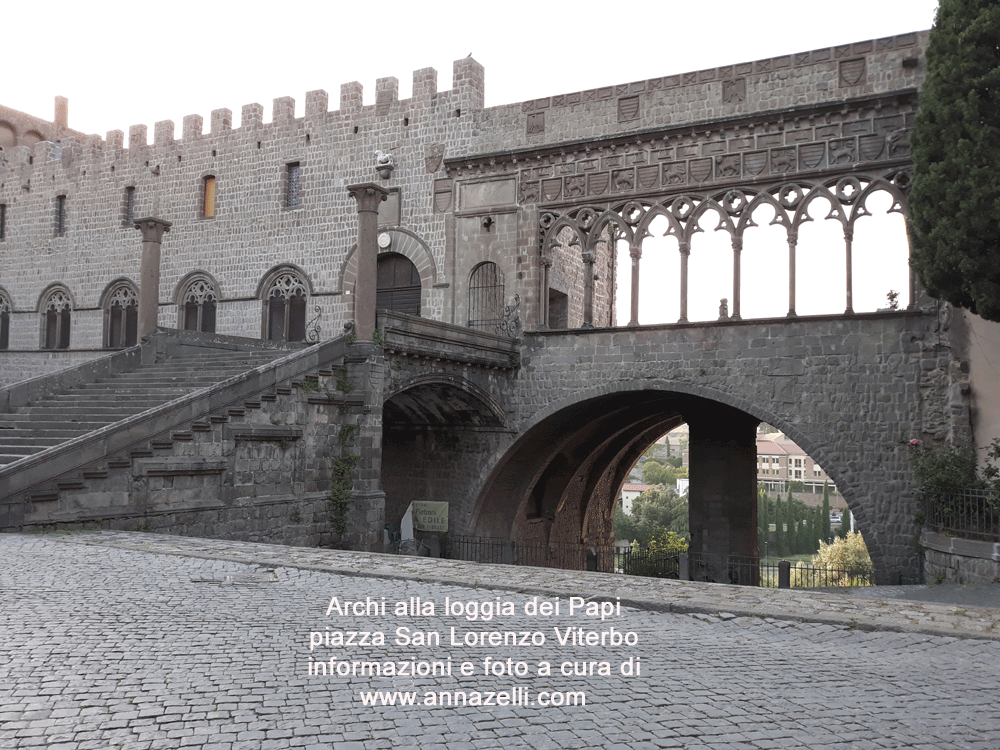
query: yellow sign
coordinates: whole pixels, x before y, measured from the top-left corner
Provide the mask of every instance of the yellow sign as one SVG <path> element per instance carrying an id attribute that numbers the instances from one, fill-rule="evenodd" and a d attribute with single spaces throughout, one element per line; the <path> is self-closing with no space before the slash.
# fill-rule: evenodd
<path id="1" fill-rule="evenodd" d="M 448 532 L 448 502 L 414 501 L 412 505 L 412 513 L 413 529 L 417 531 Z"/>

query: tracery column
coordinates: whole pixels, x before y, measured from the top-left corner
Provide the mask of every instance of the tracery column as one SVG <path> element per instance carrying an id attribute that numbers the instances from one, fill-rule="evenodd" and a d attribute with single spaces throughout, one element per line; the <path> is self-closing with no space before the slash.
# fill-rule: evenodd
<path id="1" fill-rule="evenodd" d="M 162 237 L 173 224 L 158 218 L 149 217 L 135 220 L 134 227 L 142 233 L 142 246 L 140 276 L 140 289 L 138 307 L 137 336 L 139 341 L 157 331 Z"/>
<path id="2" fill-rule="evenodd" d="M 796 298 L 795 279 L 796 273 L 795 269 L 797 238 L 797 229 L 791 228 L 788 232 L 789 262 L 789 308 L 787 317 L 796 317 Z"/>
<path id="3" fill-rule="evenodd" d="M 552 265 L 552 259 L 544 255 L 540 257 L 539 264 L 542 271 L 539 298 L 539 309 L 540 313 L 539 328 L 544 329 L 549 329 L 549 279 L 550 269 Z"/>
<path id="4" fill-rule="evenodd" d="M 582 257 L 584 264 L 585 283 L 584 292 L 584 315 L 583 328 L 593 328 L 593 322 L 594 270 L 593 269 L 596 258 L 595 253 L 591 251 L 586 251 L 582 253 Z"/>
<path id="5" fill-rule="evenodd" d="M 853 314 L 853 273 L 852 258 L 853 228 L 848 226 L 844 228 L 846 255 L 846 305 L 845 314 Z"/>
<path id="6" fill-rule="evenodd" d="M 639 312 L 639 285 L 640 261 L 642 252 L 641 241 L 630 243 L 629 251 L 632 262 L 631 291 L 631 317 L 628 326 L 639 326 L 638 316 Z"/>
<path id="7" fill-rule="evenodd" d="M 679 244 L 681 268 L 680 271 L 680 317 L 677 323 L 684 323 L 688 322 L 687 314 L 688 304 L 688 262 L 690 251 L 690 241 L 682 240 Z"/>
<path id="8" fill-rule="evenodd" d="M 733 308 L 730 318 L 737 320 L 741 319 L 740 308 L 741 275 L 741 254 L 743 246 L 743 242 L 742 237 L 733 237 L 732 241 L 733 255 Z"/>

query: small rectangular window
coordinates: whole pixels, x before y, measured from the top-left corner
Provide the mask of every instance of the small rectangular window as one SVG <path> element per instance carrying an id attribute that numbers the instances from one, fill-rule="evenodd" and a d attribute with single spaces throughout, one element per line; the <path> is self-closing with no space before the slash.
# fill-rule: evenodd
<path id="1" fill-rule="evenodd" d="M 286 199 L 285 204 L 287 208 L 294 208 L 299 206 L 301 201 L 300 186 L 300 178 L 301 172 L 300 167 L 300 163 L 289 163 L 286 167 Z"/>
<path id="2" fill-rule="evenodd" d="M 66 195 L 62 195 L 56 197 L 56 228 L 55 230 L 57 235 L 63 235 L 66 230 Z"/>
<path id="3" fill-rule="evenodd" d="M 123 226 L 130 227 L 134 225 L 135 199 L 135 193 L 136 189 L 133 185 L 125 188 L 125 200 L 124 207 Z"/>
<path id="4" fill-rule="evenodd" d="M 203 199 L 203 210 L 202 214 L 204 218 L 210 218 L 215 216 L 216 190 L 216 178 L 212 176 L 204 178 Z"/>

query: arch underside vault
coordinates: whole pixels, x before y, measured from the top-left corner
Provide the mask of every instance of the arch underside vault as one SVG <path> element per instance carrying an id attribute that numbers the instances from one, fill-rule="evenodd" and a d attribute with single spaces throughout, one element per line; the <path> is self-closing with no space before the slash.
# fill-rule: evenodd
<path id="1" fill-rule="evenodd" d="M 559 411 L 542 420 L 519 438 L 487 481 L 474 516 L 474 533 L 479 536 L 506 538 L 537 544 L 609 544 L 613 542 L 612 519 L 618 493 L 635 461 L 657 437 L 685 422 L 691 427 L 691 484 L 689 492 L 692 552 L 756 557 L 756 456 L 754 432 L 758 419 L 737 409 L 703 398 L 682 393 L 643 390 L 617 393 L 586 400 Z"/>

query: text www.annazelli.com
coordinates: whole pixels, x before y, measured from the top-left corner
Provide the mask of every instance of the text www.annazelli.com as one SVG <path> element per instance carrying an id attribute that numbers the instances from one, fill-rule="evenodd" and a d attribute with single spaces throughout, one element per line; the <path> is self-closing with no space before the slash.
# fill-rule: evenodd
<path id="1" fill-rule="evenodd" d="M 364 706 L 470 706 L 542 706 L 586 705 L 586 693 L 578 691 L 561 692 L 557 691 L 541 691 L 534 695 L 524 688 L 516 687 L 508 691 L 431 691 L 422 693 L 391 691 L 358 692 Z"/>

